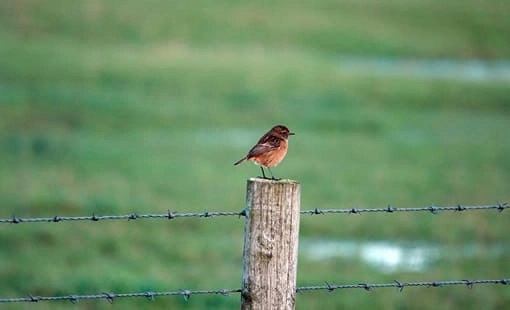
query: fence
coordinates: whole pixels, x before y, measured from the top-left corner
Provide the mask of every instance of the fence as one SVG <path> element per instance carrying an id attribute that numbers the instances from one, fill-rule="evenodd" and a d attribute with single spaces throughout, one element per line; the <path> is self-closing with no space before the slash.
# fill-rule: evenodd
<path id="1" fill-rule="evenodd" d="M 238 212 L 224 211 L 209 211 L 188 213 L 184 213 L 168 211 L 167 213 L 149 214 L 144 214 L 132 213 L 120 215 L 98 215 L 94 214 L 87 216 L 60 216 L 56 215 L 51 217 L 38 217 L 22 218 L 15 216 L 11 218 L 0 218 L 0 224 L 7 224 L 34 223 L 56 223 L 68 221 L 95 221 L 121 220 L 156 219 L 169 220 L 181 218 L 202 218 L 225 217 L 231 216 L 238 217 L 246 217 L 246 208 Z M 506 209 L 510 209 L 510 206 L 506 203 L 498 203 L 493 205 L 484 205 L 468 206 L 460 205 L 443 207 L 432 205 L 424 207 L 414 207 L 400 208 L 389 205 L 383 208 L 361 208 L 339 209 L 322 209 L 316 208 L 309 210 L 301 210 L 299 214 L 303 215 L 350 214 L 375 213 L 403 213 L 419 212 L 436 214 L 445 211 L 452 211 L 456 212 L 482 210 L 496 210 L 500 212 Z"/>
<path id="2" fill-rule="evenodd" d="M 122 215 L 59 216 L 45 217 L 22 218 L 14 216 L 10 218 L 0 218 L 0 224 L 23 225 L 27 223 L 55 223 L 69 221 L 82 221 L 135 220 L 152 219 L 173 220 L 181 218 L 210 218 L 230 216 L 246 218 L 245 231 L 245 242 L 243 256 L 243 273 L 242 288 L 229 289 L 195 290 L 186 289 L 175 291 L 122 293 L 105 292 L 89 295 L 72 294 L 63 296 L 35 296 L 7 298 L 0 297 L 0 303 L 55 301 L 68 301 L 73 303 L 90 299 L 104 299 L 111 303 L 118 298 L 144 298 L 153 301 L 156 297 L 171 296 L 180 296 L 187 300 L 193 295 L 204 295 L 209 294 L 220 295 L 241 294 L 242 309 L 294 309 L 295 294 L 310 291 L 324 290 L 329 292 L 344 289 L 357 289 L 370 290 L 384 288 L 397 288 L 400 292 L 406 287 L 438 287 L 463 285 L 470 288 L 476 285 L 510 285 L 510 278 L 490 279 L 470 279 L 427 281 L 376 283 L 326 284 L 296 287 L 297 247 L 300 215 L 312 215 L 378 213 L 395 214 L 405 212 L 423 212 L 435 214 L 441 212 L 464 212 L 478 210 L 493 210 L 501 212 L 510 207 L 507 203 L 499 203 L 492 205 L 482 205 L 468 206 L 460 205 L 443 207 L 432 205 L 424 207 L 402 208 L 390 206 L 378 208 L 322 209 L 300 210 L 300 184 L 293 181 L 271 181 L 251 178 L 248 182 L 246 208 L 238 212 L 228 212 L 208 211 L 193 213 L 168 212 L 161 214 L 141 214 L 133 213 Z"/>
<path id="3" fill-rule="evenodd" d="M 154 301 L 156 297 L 173 296 L 179 296 L 183 298 L 187 301 L 193 295 L 217 295 L 228 296 L 233 293 L 242 293 L 241 289 L 192 290 L 182 290 L 175 291 L 153 292 L 115 293 L 106 292 L 90 295 L 77 295 L 77 294 L 62 296 L 34 296 L 10 298 L 0 298 L 0 303 L 12 303 L 50 301 L 68 301 L 74 304 L 82 300 L 103 299 L 111 303 L 118 298 L 142 298 L 150 301 Z M 336 290 L 351 289 L 362 289 L 368 291 L 379 288 L 395 288 L 402 292 L 405 287 L 421 287 L 432 288 L 452 286 L 465 286 L 470 289 L 475 285 L 480 285 L 489 284 L 494 285 L 498 284 L 505 285 L 510 285 L 510 279 L 479 279 L 475 280 L 432 281 L 410 282 L 401 282 L 396 280 L 389 283 L 369 283 L 335 284 L 325 283 L 324 285 L 296 287 L 296 292 L 300 293 L 308 291 L 319 291 L 319 290 L 331 292 Z"/>

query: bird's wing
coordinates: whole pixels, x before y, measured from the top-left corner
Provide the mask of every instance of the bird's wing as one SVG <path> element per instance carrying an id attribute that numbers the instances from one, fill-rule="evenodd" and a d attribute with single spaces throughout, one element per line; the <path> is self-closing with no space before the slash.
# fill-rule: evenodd
<path id="1" fill-rule="evenodd" d="M 247 156 L 248 158 L 260 155 L 267 152 L 278 149 L 280 146 L 281 139 L 278 138 L 273 136 L 264 136 L 263 139 L 260 139 L 258 144 L 253 147 L 249 152 Z"/>

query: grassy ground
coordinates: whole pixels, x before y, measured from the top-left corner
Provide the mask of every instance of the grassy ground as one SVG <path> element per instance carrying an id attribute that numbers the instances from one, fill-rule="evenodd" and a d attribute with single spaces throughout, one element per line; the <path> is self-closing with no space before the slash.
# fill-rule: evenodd
<path id="1" fill-rule="evenodd" d="M 366 74 L 346 74 L 336 60 L 339 54 L 399 57 L 508 59 L 510 43 L 504 36 L 510 25 L 501 1 L 327 1 L 254 4 L 223 1 L 214 4 L 159 1 L 83 1 L 74 3 L 55 1 L 3 1 L 0 7 L 0 217 L 140 213 L 149 212 L 223 210 L 236 211 L 243 208 L 246 178 L 260 173 L 254 165 L 232 166 L 266 129 L 279 122 L 295 131 L 286 161 L 272 171 L 279 176 L 296 179 L 303 183 L 302 209 L 327 208 L 410 206 L 495 203 L 509 201 L 510 168 L 508 134 L 510 127 L 510 88 L 507 82 L 441 80 L 377 77 Z M 234 218 L 192 220 L 0 225 L 0 296 L 55 295 L 189 289 L 236 288 L 240 286 L 243 220 Z M 454 246 L 474 242 L 488 246 L 499 243 L 508 246 L 507 212 L 473 212 L 464 214 L 325 216 L 304 217 L 301 223 L 302 238 L 425 241 Z M 402 294 L 391 290 L 308 293 L 297 296 L 297 309 L 346 308 L 500 309 L 510 302 L 508 287 L 406 289 Z M 341 283 L 509 277 L 508 251 L 494 259 L 480 255 L 472 259 L 437 262 L 425 273 L 396 272 L 388 274 L 359 262 L 338 258 L 318 263 L 300 255 L 298 285 Z M 115 300 L 115 307 L 238 308 L 239 295 L 226 296 L 194 296 L 188 301 L 162 296 L 154 301 Z M 105 301 L 79 303 L 82 308 L 111 308 Z M 35 305 L 41 309 L 70 306 L 54 303 Z M 9 305 L 13 310 L 27 305 Z"/>

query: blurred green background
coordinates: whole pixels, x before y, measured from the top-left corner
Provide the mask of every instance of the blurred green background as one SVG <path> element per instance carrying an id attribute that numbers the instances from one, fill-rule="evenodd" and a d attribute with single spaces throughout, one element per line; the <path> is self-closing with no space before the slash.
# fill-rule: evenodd
<path id="1" fill-rule="evenodd" d="M 5 0 L 0 3 L 0 218 L 35 216 L 181 212 L 238 211 L 244 207 L 246 178 L 260 174 L 253 164 L 232 167 L 270 126 L 281 123 L 293 130 L 288 157 L 273 171 L 276 176 L 295 179 L 302 183 L 302 209 L 367 207 L 488 204 L 510 201 L 510 84 L 508 78 L 463 78 L 463 70 L 457 75 L 392 74 L 392 66 L 383 70 L 356 70 L 371 62 L 396 64 L 400 61 L 469 64 L 487 61 L 489 67 L 509 66 L 510 52 L 508 2 L 499 0 L 265 1 L 122 1 Z M 88 222 L 45 224 L 0 225 L 0 297 L 136 292 L 187 289 L 240 288 L 244 219 L 231 218 Z M 453 249 L 477 245 L 473 254 L 452 258 L 442 255 L 421 271 L 377 268 L 360 259 L 338 256 L 316 260 L 301 246 L 297 284 L 381 282 L 509 277 L 510 273 L 509 212 L 482 211 L 465 213 L 305 216 L 301 222 L 301 243 L 335 240 L 425 243 Z M 510 304 L 510 288 L 502 285 L 465 287 L 362 291 L 309 292 L 297 295 L 296 309 L 482 309 L 503 309 Z M 159 297 L 153 302 L 133 299 L 115 300 L 114 308 L 238 309 L 240 295 L 222 296 L 192 296 L 188 302 L 178 297 Z M 72 307 L 69 302 L 1 305 L 9 309 L 55 309 Z M 72 308 L 109 309 L 113 306 L 103 301 L 82 301 Z M 493 256 L 486 253 L 493 247 L 499 249 Z"/>

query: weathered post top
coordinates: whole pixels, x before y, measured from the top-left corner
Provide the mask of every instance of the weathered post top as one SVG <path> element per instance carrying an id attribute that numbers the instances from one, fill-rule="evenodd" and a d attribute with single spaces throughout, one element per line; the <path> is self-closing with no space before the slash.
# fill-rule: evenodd
<path id="1" fill-rule="evenodd" d="M 244 257 L 241 309 L 294 309 L 296 288 L 297 257 L 299 229 L 300 201 L 300 183 L 293 180 L 272 180 L 257 178 L 250 178 L 247 183 L 245 236 L 243 257 Z"/>

